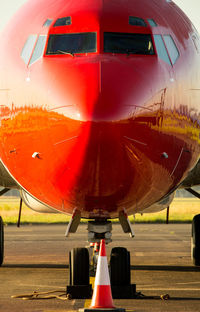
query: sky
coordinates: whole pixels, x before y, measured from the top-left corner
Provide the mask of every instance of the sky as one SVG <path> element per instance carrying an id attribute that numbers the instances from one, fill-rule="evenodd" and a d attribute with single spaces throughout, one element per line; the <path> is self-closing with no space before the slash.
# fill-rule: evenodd
<path id="1" fill-rule="evenodd" d="M 196 27 L 199 32 L 200 32 L 200 20 L 199 16 L 200 8 L 200 0 L 174 0 L 174 1 L 188 16 Z M 2 30 L 4 26 L 9 20 L 12 16 L 20 7 L 23 3 L 27 2 L 27 0 L 1 0 L 0 9 L 0 31 Z"/>

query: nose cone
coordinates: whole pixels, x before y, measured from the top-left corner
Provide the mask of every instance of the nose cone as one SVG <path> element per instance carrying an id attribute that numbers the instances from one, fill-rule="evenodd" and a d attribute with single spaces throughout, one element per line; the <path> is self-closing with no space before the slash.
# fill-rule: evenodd
<path id="1" fill-rule="evenodd" d="M 128 153 L 125 136 L 135 137 L 133 128 L 129 127 L 129 120 L 145 102 L 151 95 L 151 86 L 139 64 L 139 60 L 130 62 L 125 55 L 123 60 L 109 56 L 105 57 L 96 57 L 92 60 L 84 59 L 69 59 L 57 64 L 47 63 L 47 69 L 54 76 L 58 76 L 57 70 L 62 64 L 62 70 L 58 80 L 54 80 L 53 91 L 54 103 L 56 103 L 56 96 L 59 100 L 59 106 L 51 109 L 65 116 L 70 130 L 70 120 L 74 120 L 76 124 L 80 121 L 76 135 L 70 135 L 65 132 L 60 140 L 61 144 L 56 146 L 56 153 L 61 161 L 55 168 L 53 180 L 56 190 L 64 200 L 66 207 L 70 200 L 76 206 L 89 212 L 84 216 L 95 216 L 104 213 L 108 217 L 112 211 L 119 209 L 118 205 L 122 206 L 125 202 L 129 201 L 129 193 L 132 187 L 133 177 L 136 176 L 137 156 L 130 157 L 130 147 Z M 66 138 L 75 137 L 75 140 L 66 142 Z"/>
<path id="2" fill-rule="evenodd" d="M 118 209 L 118 204 L 123 202 L 130 190 L 133 177 L 133 168 L 127 153 L 120 130 L 122 130 L 121 126 L 117 124 L 89 122 L 89 129 L 87 137 L 87 141 L 84 147 L 84 154 L 83 152 L 81 162 L 79 162 L 79 169 L 76 173 L 76 180 L 72 191 L 74 195 L 74 200 L 79 208 L 86 210 L 91 217 L 99 215 L 99 210 L 102 216 L 108 217 L 110 213 Z M 66 182 L 69 178 L 69 171 L 62 170 L 56 179 L 58 188 L 65 194 L 67 193 L 68 189 Z M 74 166 L 74 162 L 77 158 L 76 154 L 80 153 L 80 148 L 77 144 L 77 150 L 74 150 L 72 163 Z M 80 137 L 77 141 L 81 142 Z M 70 166 L 69 162 L 65 165 Z"/>

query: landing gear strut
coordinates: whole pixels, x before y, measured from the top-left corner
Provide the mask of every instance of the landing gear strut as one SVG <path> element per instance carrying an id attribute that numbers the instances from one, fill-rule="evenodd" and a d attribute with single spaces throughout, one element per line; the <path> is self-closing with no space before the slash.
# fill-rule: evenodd
<path id="1" fill-rule="evenodd" d="M 101 239 L 104 239 L 107 244 L 112 241 L 111 237 L 112 225 L 111 221 L 103 220 L 101 221 L 97 220 L 88 222 L 88 241 L 90 244 L 90 248 L 75 248 L 71 251 L 69 256 L 70 278 L 70 284 L 67 288 L 67 293 L 73 298 L 91 298 L 92 287 L 89 283 L 89 272 L 93 276 L 96 270 L 97 261 L 99 253 L 99 247 Z M 111 286 L 113 298 L 119 299 L 134 298 L 136 291 L 136 284 L 131 285 L 130 281 L 131 277 L 130 258 L 130 254 L 126 248 L 117 247 L 112 249 L 110 261 L 110 272 Z M 120 213 L 119 218 L 120 222 L 125 233 L 129 233 L 132 238 L 134 235 L 130 223 L 126 216 L 122 213 Z M 72 233 L 72 228 L 76 221 L 77 211 L 74 219 L 68 227 L 67 234 Z M 89 252 L 90 250 L 91 261 L 89 261 Z"/>
<path id="2" fill-rule="evenodd" d="M 4 255 L 4 226 L 2 218 L 0 216 L 0 267 L 3 263 Z"/>

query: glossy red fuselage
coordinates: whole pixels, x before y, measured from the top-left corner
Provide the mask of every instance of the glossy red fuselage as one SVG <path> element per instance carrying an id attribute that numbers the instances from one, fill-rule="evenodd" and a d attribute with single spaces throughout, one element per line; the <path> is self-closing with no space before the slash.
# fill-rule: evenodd
<path id="1" fill-rule="evenodd" d="M 200 146 L 199 102 L 200 98 L 199 88 L 200 82 L 199 39 L 195 29 L 180 9 L 174 3 L 158 0 L 124 1 L 120 0 L 72 1 L 37 0 L 28 2 L 7 26 L 1 38 L 0 65 L 0 157 L 4 165 L 12 176 L 23 189 L 45 205 L 65 213 L 72 214 L 75 209 L 81 210 L 81 217 L 106 219 L 117 217 L 120 211 L 125 210 L 128 215 L 140 212 L 157 202 L 176 188 L 194 166 L 199 158 Z M 46 55 L 46 47 L 43 57 L 31 65 L 26 65 L 21 57 L 21 51 L 29 35 L 77 33 L 95 32 L 97 36 L 97 52 L 68 55 Z M 173 66 L 158 57 L 154 40 L 155 55 L 143 55 L 104 53 L 103 32 L 134 33 L 167 35 L 172 35 L 179 51 L 179 58 Z M 53 23 L 48 27 L 42 27 L 48 17 L 54 21 L 65 16 L 71 16 L 72 24 L 68 26 L 53 27 Z M 129 16 L 141 17 L 146 21 L 147 27 L 129 25 Z M 147 23 L 148 18 L 154 19 L 158 26 L 153 28 Z"/>

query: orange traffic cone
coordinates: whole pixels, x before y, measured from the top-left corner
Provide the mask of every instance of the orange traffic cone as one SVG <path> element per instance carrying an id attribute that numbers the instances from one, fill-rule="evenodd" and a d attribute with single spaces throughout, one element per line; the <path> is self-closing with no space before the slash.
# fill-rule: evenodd
<path id="1" fill-rule="evenodd" d="M 114 307 L 111 290 L 109 274 L 106 253 L 105 242 L 103 239 L 101 242 L 99 255 L 98 259 L 96 275 L 95 280 L 95 285 L 92 299 L 91 308 L 114 308 Z"/>
<path id="2" fill-rule="evenodd" d="M 109 275 L 107 259 L 106 255 L 105 240 L 101 240 L 100 249 L 97 266 L 96 276 L 95 279 L 95 283 L 92 300 L 91 306 L 89 308 L 81 309 L 78 311 L 91 312 L 96 311 L 119 312 L 125 312 L 125 309 L 119 308 L 115 308 L 113 302 L 111 290 L 110 279 Z"/>

